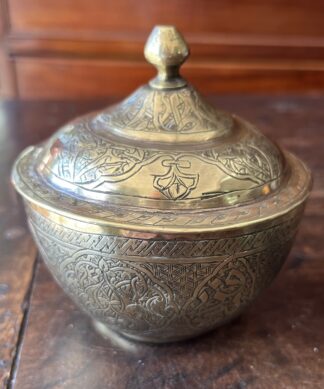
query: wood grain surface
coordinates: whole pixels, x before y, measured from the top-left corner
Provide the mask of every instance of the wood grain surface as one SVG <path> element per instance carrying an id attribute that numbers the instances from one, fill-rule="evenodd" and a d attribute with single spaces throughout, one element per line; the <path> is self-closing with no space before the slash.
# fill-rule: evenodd
<path id="1" fill-rule="evenodd" d="M 81 31 L 100 32 L 105 33 L 129 30 L 132 34 L 151 30 L 152 23 L 161 23 L 178 24 L 181 29 L 195 33 L 208 32 L 224 32 L 241 35 L 253 34 L 264 36 L 275 35 L 279 32 L 286 37 L 298 36 L 302 30 L 305 37 L 323 36 L 324 30 L 321 13 L 323 9 L 323 4 L 321 0 L 312 0 L 312 7 L 307 8 L 304 0 L 293 1 L 289 0 L 246 0 L 238 2 L 229 0 L 215 2 L 211 0 L 202 0 L 198 2 L 194 0 L 178 0 L 161 2 L 154 0 L 144 0 L 140 2 L 136 0 L 120 0 L 116 2 L 108 0 L 95 0 L 91 3 L 87 0 L 67 0 L 63 1 L 51 0 L 8 0 L 10 14 L 11 12 L 12 29 L 19 32 L 30 31 L 37 32 L 48 31 L 57 32 L 68 31 L 72 34 Z"/>
<path id="2" fill-rule="evenodd" d="M 0 352 L 8 341 L 12 328 L 16 328 L 11 357 L 6 359 L 10 377 L 8 385 L 14 389 L 83 388 L 127 388 L 131 389 L 148 388 L 224 388 L 228 389 L 307 388 L 324 388 L 324 297 L 323 293 L 324 277 L 324 242 L 323 238 L 324 206 L 324 173 L 323 148 L 324 96 L 300 97 L 283 97 L 241 96 L 210 98 L 218 107 L 240 114 L 256 123 L 263 131 L 303 159 L 314 172 L 314 188 L 295 244 L 284 269 L 269 289 L 236 321 L 200 338 L 185 342 L 158 346 L 130 342 L 113 334 L 106 339 L 101 338 L 93 329 L 90 320 L 63 294 L 39 259 L 32 284 L 32 291 L 25 300 L 25 310 L 20 313 L 18 299 L 2 293 L 0 303 L 11 304 L 13 312 L 18 312 L 16 321 L 8 323 L 6 333 L 0 333 Z M 9 135 L 1 145 L 2 151 L 11 148 L 11 154 L 3 155 L 3 174 L 7 176 L 12 158 L 26 143 L 34 143 L 46 137 L 59 125 L 78 114 L 101 107 L 110 101 L 75 103 L 14 103 L 1 106 L 0 113 L 11 112 L 12 123 Z M 12 268 L 8 256 L 2 256 L 0 265 L 7 268 L 3 284 L 11 283 L 12 293 L 22 297 L 21 288 L 26 289 L 32 273 L 34 250 L 27 271 L 17 265 Z M 10 241 L 0 242 L 4 248 L 11 246 L 10 259 L 21 258 L 28 245 L 29 235 L 24 229 L 23 234 Z M 9 216 L 3 222 L 4 230 L 16 229 L 18 224 Z M 9 189 L 10 194 L 5 204 L 16 204 L 13 192 Z M 21 208 L 17 208 L 18 220 L 23 220 Z M 26 311 L 25 325 L 21 326 L 22 317 Z"/>
<path id="3" fill-rule="evenodd" d="M 125 96 L 153 77 L 155 73 L 154 69 L 146 63 L 138 61 L 101 59 L 97 60 L 81 59 L 76 58 L 72 61 L 68 59 L 44 58 L 35 57 L 31 58 L 22 57 L 16 60 L 17 78 L 20 97 L 26 99 L 73 99 L 94 97 L 101 98 L 108 96 Z M 261 92 L 299 91 L 324 89 L 324 73 L 316 62 L 310 62 L 306 69 L 290 60 L 277 64 L 266 61 L 249 61 L 238 63 L 234 60 L 230 61 L 224 61 L 218 60 L 216 64 L 208 62 L 200 63 L 189 62 L 183 66 L 182 74 L 194 85 L 200 90 L 207 94 L 215 93 L 228 92 L 236 89 L 243 93 Z"/>
<path id="4" fill-rule="evenodd" d="M 31 282 L 36 252 L 35 246 L 27 230 L 23 210 L 17 196 L 9 183 L 9 177 L 11 165 L 23 142 L 13 140 L 12 131 L 17 125 L 16 117 L 1 104 L 0 109 L 1 122 L 0 143 L 0 173 L 1 179 L 0 202 L 0 387 L 5 387 L 9 379 L 19 341 L 19 335 L 26 308 L 26 299 Z"/>

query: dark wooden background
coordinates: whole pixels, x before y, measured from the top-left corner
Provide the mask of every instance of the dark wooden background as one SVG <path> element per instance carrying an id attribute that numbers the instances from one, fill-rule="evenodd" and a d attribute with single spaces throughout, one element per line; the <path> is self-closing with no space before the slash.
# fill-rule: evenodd
<path id="1" fill-rule="evenodd" d="M 145 39 L 155 24 L 175 24 L 184 34 L 191 45 L 192 55 L 184 70 L 185 75 L 205 93 L 228 92 L 303 92 L 324 90 L 324 0 L 140 0 L 0 0 L 2 40 L 0 58 L 0 73 L 1 95 L 7 97 L 19 97 L 25 99 L 75 99 L 124 95 L 153 75 L 153 70 L 144 61 L 142 52 Z"/>

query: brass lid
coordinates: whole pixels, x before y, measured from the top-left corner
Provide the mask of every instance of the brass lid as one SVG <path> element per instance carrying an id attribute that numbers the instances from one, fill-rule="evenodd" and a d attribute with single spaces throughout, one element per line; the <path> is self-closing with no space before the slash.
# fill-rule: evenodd
<path id="1" fill-rule="evenodd" d="M 189 50 L 181 34 L 172 26 L 157 26 L 153 30 L 146 44 L 144 52 L 147 60 L 157 68 L 158 75 L 146 85 L 141 87 L 123 101 L 100 112 L 87 115 L 72 121 L 55 133 L 46 143 L 25 153 L 20 160 L 24 159 L 14 173 L 14 182 L 23 195 L 33 201 L 37 190 L 51 193 L 50 200 L 38 199 L 43 205 L 64 209 L 64 201 L 68 203 L 68 211 L 90 218 L 91 212 L 86 212 L 87 207 L 92 210 L 92 215 L 95 219 L 104 209 L 105 223 L 109 223 L 108 208 L 117 207 L 119 214 L 137 212 L 143 215 L 147 212 L 187 212 L 200 210 L 223 211 L 230 207 L 264 201 L 267 197 L 280 192 L 291 178 L 291 167 L 280 149 L 254 128 L 251 124 L 236 116 L 221 111 L 209 105 L 199 94 L 179 73 L 179 68 L 189 55 Z M 34 181 L 29 190 L 21 183 L 29 181 Z M 137 227 L 142 224 L 143 218 L 137 222 Z M 94 216 L 94 209 L 98 211 Z"/>

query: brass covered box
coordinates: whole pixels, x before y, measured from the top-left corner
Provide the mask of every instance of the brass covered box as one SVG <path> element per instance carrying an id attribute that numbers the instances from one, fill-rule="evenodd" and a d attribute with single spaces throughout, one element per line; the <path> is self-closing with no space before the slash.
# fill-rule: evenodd
<path id="1" fill-rule="evenodd" d="M 212 107 L 179 75 L 179 68 L 190 53 L 179 32 L 173 26 L 156 26 L 145 45 L 145 58 L 159 70 L 157 77 L 118 104 L 77 119 L 60 128 L 46 143 L 26 149 L 18 158 L 13 170 L 13 183 L 24 199 L 31 231 L 46 263 L 58 282 L 77 304 L 92 317 L 101 332 L 109 328 L 134 339 L 157 342 L 180 340 L 211 330 L 238 315 L 271 281 L 281 267 L 290 249 L 311 185 L 311 175 L 303 163 L 290 153 L 281 150 L 245 120 Z"/>

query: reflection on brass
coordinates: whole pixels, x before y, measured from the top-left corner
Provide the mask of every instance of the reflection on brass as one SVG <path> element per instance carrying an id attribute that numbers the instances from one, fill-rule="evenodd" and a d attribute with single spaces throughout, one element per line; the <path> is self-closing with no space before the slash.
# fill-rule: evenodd
<path id="1" fill-rule="evenodd" d="M 310 172 L 300 160 L 275 146 L 251 124 L 238 117 L 216 109 L 205 102 L 195 89 L 180 76 L 179 68 L 190 53 L 180 33 L 173 26 L 156 26 L 145 47 L 145 58 L 158 69 L 158 76 L 118 104 L 102 111 L 76 119 L 59 130 L 44 144 L 26 149 L 19 157 L 13 169 L 13 183 L 25 200 L 30 227 L 44 260 L 58 282 L 77 304 L 94 319 L 101 333 L 111 334 L 111 329 L 132 339 L 157 342 L 173 341 L 191 337 L 215 328 L 236 316 L 270 283 L 281 267 L 290 249 L 311 185 Z"/>

